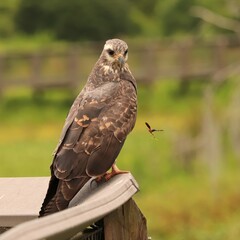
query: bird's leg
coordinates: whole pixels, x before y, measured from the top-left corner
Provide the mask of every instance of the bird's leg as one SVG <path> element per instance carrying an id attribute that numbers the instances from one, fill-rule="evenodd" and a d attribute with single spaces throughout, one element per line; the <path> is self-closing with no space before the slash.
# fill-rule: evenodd
<path id="1" fill-rule="evenodd" d="M 125 171 L 121 170 L 117 167 L 115 163 L 112 165 L 112 171 L 108 173 L 104 176 L 107 182 L 110 178 L 111 178 L 116 175 L 125 173 L 129 173 L 129 171 Z"/>
<path id="2" fill-rule="evenodd" d="M 108 174 L 106 173 L 103 174 L 95 178 L 95 181 L 99 183 L 100 182 L 104 179 L 106 178 L 104 177 Z"/>

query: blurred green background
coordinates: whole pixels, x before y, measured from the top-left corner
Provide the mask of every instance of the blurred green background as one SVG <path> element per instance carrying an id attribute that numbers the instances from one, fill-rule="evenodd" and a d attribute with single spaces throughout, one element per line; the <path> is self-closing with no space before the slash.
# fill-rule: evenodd
<path id="1" fill-rule="evenodd" d="M 138 82 L 139 111 L 135 129 L 129 136 L 118 159 L 119 168 L 130 170 L 140 185 L 141 190 L 134 198 L 147 219 L 149 232 L 152 239 L 179 240 L 235 240 L 240 238 L 240 123 L 240 41 L 240 4 L 238 0 L 131 0 L 104 0 L 74 0 L 70 1 L 60 0 L 9 0 L 0 2 L 0 177 L 48 176 L 52 158 L 51 154 L 56 146 L 66 115 L 74 99 L 86 81 L 89 74 L 100 53 L 106 39 L 118 37 L 123 39 L 129 44 L 129 65 Z M 155 138 L 148 133 L 145 123 L 147 122 L 154 128 L 165 130 L 155 134 Z"/>

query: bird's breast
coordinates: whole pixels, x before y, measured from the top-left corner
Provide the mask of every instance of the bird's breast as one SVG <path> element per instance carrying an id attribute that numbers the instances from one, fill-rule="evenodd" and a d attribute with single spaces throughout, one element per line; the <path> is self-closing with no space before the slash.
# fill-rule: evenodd
<path id="1" fill-rule="evenodd" d="M 105 99 L 111 98 L 116 95 L 118 91 L 120 86 L 119 82 L 107 82 L 92 90 L 86 92 L 85 98 L 90 98 L 94 100 L 92 101 L 100 101 L 100 103 L 103 99 L 107 100 Z"/>

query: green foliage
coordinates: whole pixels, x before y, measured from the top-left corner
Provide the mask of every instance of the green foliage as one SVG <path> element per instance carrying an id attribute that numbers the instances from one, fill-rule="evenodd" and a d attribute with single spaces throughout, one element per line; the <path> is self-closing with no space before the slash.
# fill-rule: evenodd
<path id="1" fill-rule="evenodd" d="M 239 204 L 240 195 L 238 182 L 240 181 L 239 162 L 229 153 L 225 154 L 217 178 L 213 179 L 211 171 L 208 166 L 207 162 L 199 161 L 197 157 L 190 160 L 191 167 L 188 171 L 179 163 L 180 159 L 175 156 L 171 138 L 172 134 L 179 134 L 181 130 L 191 131 L 191 124 L 197 124 L 201 117 L 202 92 L 205 86 L 195 82 L 188 92 L 184 95 L 178 95 L 178 84 L 176 80 L 171 81 L 167 80 L 156 83 L 148 88 L 139 86 L 138 90 L 139 100 L 139 111 L 136 126 L 127 139 L 118 159 L 118 165 L 121 169 L 130 170 L 140 185 L 141 190 L 135 197 L 138 204 L 148 221 L 149 236 L 153 239 L 163 239 L 174 240 L 183 239 L 190 240 L 194 239 L 199 240 L 221 240 L 225 239 L 232 240 L 239 239 L 240 235 L 239 228 L 240 217 Z M 69 97 L 66 93 L 57 91 L 49 91 L 39 99 L 34 99 L 31 92 L 24 89 L 20 91 L 9 90 L 2 98 L 0 104 L 0 158 L 1 162 L 0 175 L 5 177 L 28 176 L 45 176 L 50 174 L 49 167 L 52 160 L 51 154 L 57 143 L 64 120 L 74 96 Z M 224 112 L 234 90 L 234 85 L 227 83 L 215 91 L 215 101 L 219 112 Z M 149 122 L 154 128 L 164 128 L 163 132 L 156 133 L 156 138 L 152 137 L 146 129 L 145 121 Z M 224 151 L 229 151 L 228 146 L 224 145 Z"/>
<path id="2" fill-rule="evenodd" d="M 211 11 L 215 14 L 221 16 L 226 17 L 230 20 L 240 20 L 239 14 L 240 6 L 239 2 L 235 0 L 230 1 L 226 0 L 214 0 L 210 1 L 206 0 L 199 1 L 197 1 L 194 6 L 201 6 Z M 224 28 L 219 27 L 221 26 L 216 26 L 207 22 L 205 22 L 201 20 L 199 23 L 198 30 L 198 34 L 203 37 L 206 38 L 211 38 L 218 35 L 227 35 L 232 36 L 233 32 Z"/>
<path id="3" fill-rule="evenodd" d="M 127 0 L 115 0 L 114 3 L 110 0 L 105 1 L 95 0 L 87 1 L 89 0 L 74 0 L 70 1 L 60 0 L 54 0 L 50 1 L 46 0 L 41 1 L 29 0 L 22 0 L 16 15 L 15 22 L 21 31 L 31 34 L 40 31 L 48 31 L 53 33 L 57 38 L 69 40 L 73 40 L 88 39 L 97 40 L 109 38 L 123 34 L 131 34 L 135 28 L 129 20 L 130 18 L 130 5 Z"/>
<path id="4" fill-rule="evenodd" d="M 146 16 L 150 17 L 154 14 L 154 10 L 158 1 L 159 0 L 132 0 L 132 2 L 135 7 L 136 8 L 146 15 Z"/>
<path id="5" fill-rule="evenodd" d="M 158 27 L 155 23 L 155 20 L 153 16 L 149 16 L 137 8 L 133 8 L 132 11 L 131 15 L 131 19 L 136 26 L 138 26 L 140 34 L 146 37 L 155 37 L 159 35 L 159 31 Z"/>
<path id="6" fill-rule="evenodd" d="M 12 0 L 8 1 L 0 1 L 0 36 L 1 38 L 10 37 L 14 35 L 15 26 L 13 20 L 14 16 L 17 6 L 17 4 L 19 0 Z"/>
<path id="7" fill-rule="evenodd" d="M 210 1 L 206 0 L 148 0 L 114 0 L 116 1 L 107 0 L 103 1 L 99 0 L 73 0 L 69 1 L 61 0 L 44 0 L 40 1 L 30 0 L 13 0 L 9 1 L 2 1 L 0 4 L 0 37 L 11 37 L 23 33 L 32 36 L 38 34 L 48 34 L 56 39 L 73 40 L 101 40 L 114 37 L 124 36 L 151 37 L 180 36 L 194 34 L 201 36 L 215 36 L 219 34 L 232 34 L 232 32 L 213 25 L 193 16 L 191 10 L 191 6 L 202 6 L 218 14 L 234 19 L 239 20 L 239 5 L 237 1 L 219 0 Z"/>
<path id="8" fill-rule="evenodd" d="M 190 33 L 188 32 L 194 33 L 197 28 L 196 28 L 199 21 L 199 20 L 190 15 L 190 7 L 195 4 L 196 0 L 169 0 L 167 1 L 158 1 L 155 10 L 156 21 L 159 26 L 161 30 L 162 34 L 167 36 L 174 35 L 180 33 Z"/>

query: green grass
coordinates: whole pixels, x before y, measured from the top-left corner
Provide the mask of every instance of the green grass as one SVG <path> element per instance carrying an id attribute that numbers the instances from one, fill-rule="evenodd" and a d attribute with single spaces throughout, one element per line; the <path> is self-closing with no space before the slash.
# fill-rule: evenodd
<path id="1" fill-rule="evenodd" d="M 177 82 L 167 80 L 145 88 L 139 86 L 139 113 L 135 129 L 129 136 L 118 158 L 118 164 L 120 168 L 130 170 L 139 183 L 141 191 L 134 198 L 147 218 L 150 236 L 154 239 L 178 240 L 182 239 L 187 240 L 234 240 L 240 238 L 240 212 L 239 208 L 240 194 L 239 188 L 240 178 L 239 166 L 235 156 L 228 144 L 225 144 L 224 157 L 215 174 L 209 164 L 199 156 L 194 156 L 187 165 L 182 163 L 175 153 L 173 142 L 173 136 L 177 136 L 183 133 L 193 136 L 198 133 L 201 125 L 203 102 L 202 100 L 204 85 L 198 84 L 192 86 L 188 94 L 183 95 L 179 94 Z M 49 175 L 49 169 L 52 159 L 52 153 L 57 143 L 68 110 L 74 97 L 67 93 L 55 91 L 51 91 L 38 98 L 33 97 L 31 91 L 24 89 L 19 91 L 12 90 L 7 92 L 0 101 L 0 176 L 4 177 L 31 176 L 44 176 Z M 215 91 L 214 102 L 218 116 L 222 116 L 226 111 L 225 107 L 231 99 L 231 93 L 234 88 L 230 83 Z M 155 139 L 147 131 L 144 121 L 149 122 L 153 127 L 165 130 L 157 133 Z"/>

